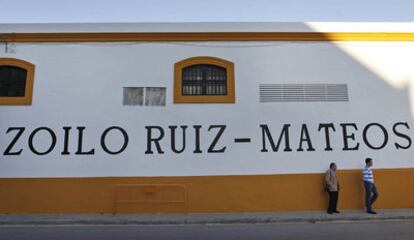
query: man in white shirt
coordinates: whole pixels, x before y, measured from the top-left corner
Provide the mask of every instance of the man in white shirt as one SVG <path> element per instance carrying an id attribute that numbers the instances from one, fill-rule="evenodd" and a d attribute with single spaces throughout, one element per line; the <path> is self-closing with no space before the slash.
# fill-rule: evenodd
<path id="1" fill-rule="evenodd" d="M 377 214 L 375 213 L 377 212 L 373 211 L 372 206 L 377 199 L 378 197 L 378 192 L 374 183 L 374 178 L 372 170 L 373 160 L 370 158 L 366 158 L 365 161 L 366 165 L 364 169 L 362 170 L 364 186 L 365 188 L 365 204 L 367 212 L 367 213 L 372 214 Z"/>

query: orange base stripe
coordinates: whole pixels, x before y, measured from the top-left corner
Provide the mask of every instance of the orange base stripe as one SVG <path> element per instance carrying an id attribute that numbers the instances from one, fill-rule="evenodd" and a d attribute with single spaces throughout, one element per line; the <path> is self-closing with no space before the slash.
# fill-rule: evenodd
<path id="1" fill-rule="evenodd" d="M 324 174 L 284 174 L 282 175 L 223 176 L 169 177 L 111 177 L 89 178 L 26 178 L 0 179 L 0 213 L 101 213 L 124 212 L 237 212 L 325 210 L 327 206 L 327 194 L 323 192 L 324 180 Z M 374 170 L 375 180 L 380 196 L 374 208 L 414 208 L 414 169 Z M 339 209 L 364 209 L 364 190 L 362 185 L 360 171 L 356 170 L 338 171 L 341 189 L 339 196 Z"/>

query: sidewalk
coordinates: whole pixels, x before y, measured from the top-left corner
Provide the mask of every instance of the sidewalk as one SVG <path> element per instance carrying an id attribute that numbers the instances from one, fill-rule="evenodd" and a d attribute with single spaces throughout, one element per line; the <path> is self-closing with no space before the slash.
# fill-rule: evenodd
<path id="1" fill-rule="evenodd" d="M 343 211 L 339 214 L 330 215 L 324 212 L 317 211 L 301 212 L 275 212 L 253 213 L 232 213 L 178 214 L 84 214 L 0 214 L 0 225 L 74 225 L 148 225 L 171 224 L 238 224 L 275 223 L 295 223 L 300 222 L 311 223 L 341 221 L 372 221 L 395 220 L 414 220 L 414 209 L 379 209 L 377 215 L 371 215 L 361 211 L 351 210 L 353 211 Z"/>

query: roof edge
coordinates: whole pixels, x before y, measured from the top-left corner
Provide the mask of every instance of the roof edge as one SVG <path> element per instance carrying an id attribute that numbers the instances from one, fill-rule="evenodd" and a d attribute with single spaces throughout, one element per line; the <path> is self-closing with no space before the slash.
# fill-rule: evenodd
<path id="1" fill-rule="evenodd" d="M 387 32 L 391 33 L 402 32 L 414 32 L 414 22 L 181 22 L 157 23 L 152 23 L 31 23 L 27 24 L 15 23 L 0 24 L 0 33 L 201 33 L 215 32 L 222 33 L 238 33 L 261 32 L 265 33 L 276 32 L 340 32 L 371 32 Z"/>

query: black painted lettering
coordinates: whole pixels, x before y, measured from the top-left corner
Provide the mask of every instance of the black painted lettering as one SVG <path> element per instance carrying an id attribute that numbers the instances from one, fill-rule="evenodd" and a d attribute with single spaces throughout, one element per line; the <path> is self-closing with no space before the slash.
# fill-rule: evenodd
<path id="1" fill-rule="evenodd" d="M 313 148 L 310 136 L 308 131 L 307 126 L 306 124 L 302 124 L 301 131 L 301 136 L 299 146 L 300 147 L 296 150 L 299 151 L 303 151 L 303 147 L 302 146 L 305 141 L 307 145 L 308 146 L 307 151 L 315 151 L 315 148 Z"/>
<path id="2" fill-rule="evenodd" d="M 370 148 L 375 150 L 379 150 L 385 147 L 388 142 L 388 135 L 387 131 L 384 126 L 383 126 L 378 123 L 371 123 L 366 126 L 365 127 L 363 131 L 363 140 L 366 145 Z M 382 139 L 383 139 L 382 143 L 378 146 L 374 146 L 368 139 L 368 131 L 371 127 L 375 127 L 374 126 L 378 127 L 381 130 L 382 134 Z M 374 139 L 378 139 L 377 137 Z"/>
<path id="3" fill-rule="evenodd" d="M 45 155 L 51 152 L 54 148 L 56 144 L 57 140 L 55 133 L 49 128 L 45 127 L 40 127 L 36 129 L 30 134 L 28 142 L 29 148 L 34 154 L 39 155 Z M 50 136 L 52 141 L 49 147 L 46 151 L 42 152 L 38 151 L 34 146 L 33 140 L 35 136 L 39 131 L 44 131 L 48 132 Z"/>
<path id="4" fill-rule="evenodd" d="M 101 140 L 101 146 L 104 151 L 109 154 L 114 155 L 122 153 L 126 148 L 128 144 L 129 140 L 129 138 L 127 132 L 122 128 L 117 126 L 113 126 L 108 128 L 102 133 Z M 122 135 L 124 140 L 123 141 L 122 147 L 119 150 L 115 151 L 109 150 L 106 143 L 106 137 L 109 132 L 114 130 L 118 130 Z"/>
<path id="5" fill-rule="evenodd" d="M 171 133 L 171 148 L 174 153 L 181 153 L 185 150 L 186 140 L 186 135 L 185 133 L 187 126 L 180 126 L 180 127 L 182 130 L 182 145 L 181 149 L 177 149 L 176 146 L 176 135 L 175 131 L 177 128 L 177 126 L 169 126 Z"/>
<path id="6" fill-rule="evenodd" d="M 145 127 L 147 130 L 147 149 L 145 153 L 146 154 L 151 154 L 155 153 L 152 150 L 152 142 L 153 142 L 159 154 L 163 154 L 164 152 L 161 148 L 160 141 L 164 136 L 164 131 L 162 127 L 158 126 L 147 126 Z M 152 137 L 152 131 L 156 129 L 159 133 L 159 136 L 155 138 Z"/>
<path id="7" fill-rule="evenodd" d="M 77 127 L 78 133 L 78 141 L 77 152 L 74 153 L 77 155 L 94 155 L 95 151 L 95 150 L 93 147 L 92 149 L 88 151 L 84 151 L 83 148 L 83 132 L 85 129 L 85 127 Z"/>
<path id="8" fill-rule="evenodd" d="M 65 126 L 64 128 L 63 126 L 64 134 L 64 142 L 63 151 L 60 153 L 63 155 L 69 155 L 70 153 L 68 149 L 69 145 L 69 133 L 72 128 L 72 127 Z"/>
<path id="9" fill-rule="evenodd" d="M 320 123 L 319 126 L 318 131 L 321 131 L 321 129 L 324 129 L 325 135 L 325 140 L 326 146 L 324 150 L 327 151 L 331 151 L 333 150 L 331 146 L 330 139 L 330 134 L 329 130 L 332 129 L 334 133 L 336 131 L 333 123 Z"/>
<path id="10" fill-rule="evenodd" d="M 351 127 L 355 129 L 353 130 L 358 130 L 357 127 L 358 126 L 354 123 L 343 123 L 339 125 L 342 127 L 343 139 L 344 146 L 342 150 L 346 151 L 353 150 L 358 150 L 359 148 L 359 143 L 357 142 L 355 146 L 351 147 L 349 145 L 349 139 L 356 141 L 355 140 L 355 134 L 353 133 L 349 134 L 348 129 L 348 127 Z"/>
<path id="11" fill-rule="evenodd" d="M 401 145 L 401 144 L 396 142 L 395 145 L 396 149 L 407 149 L 411 147 L 412 141 L 410 137 L 406 134 L 402 133 L 403 132 L 398 131 L 397 127 L 399 126 L 403 126 L 408 129 L 410 129 L 410 128 L 407 122 L 396 122 L 393 127 L 393 131 L 397 136 L 406 140 L 407 142 L 407 144 L 405 145 Z"/>
<path id="12" fill-rule="evenodd" d="M 200 130 L 202 126 L 200 125 L 194 125 L 193 127 L 195 130 L 195 148 L 193 152 L 194 153 L 202 153 L 202 151 L 200 147 Z"/>
<path id="13" fill-rule="evenodd" d="M 260 126 L 262 130 L 262 148 L 261 152 L 268 152 L 267 148 L 266 147 L 266 138 L 267 138 L 271 146 L 273 152 L 277 152 L 283 138 L 285 139 L 285 145 L 284 152 L 289 152 L 293 150 L 290 148 L 289 139 L 289 130 L 290 124 L 285 124 L 284 123 L 283 128 L 278 140 L 277 145 L 275 145 L 269 129 L 267 125 L 265 124 L 261 124 Z"/>
<path id="14" fill-rule="evenodd" d="M 217 144 L 225 129 L 226 129 L 226 125 L 210 125 L 208 129 L 209 132 L 212 129 L 217 128 L 219 129 L 216 136 L 215 137 L 210 145 L 208 149 L 208 153 L 221 153 L 225 152 L 226 146 L 225 146 L 220 149 L 215 149 L 215 147 Z"/>
<path id="15" fill-rule="evenodd" d="M 6 131 L 6 135 L 7 134 L 12 131 L 17 131 L 16 135 L 14 137 L 8 146 L 5 150 L 3 154 L 4 155 L 19 155 L 22 153 L 23 149 L 15 150 L 17 151 L 12 151 L 12 150 L 14 146 L 17 142 L 25 130 L 25 128 L 23 127 L 11 127 Z"/>

